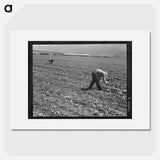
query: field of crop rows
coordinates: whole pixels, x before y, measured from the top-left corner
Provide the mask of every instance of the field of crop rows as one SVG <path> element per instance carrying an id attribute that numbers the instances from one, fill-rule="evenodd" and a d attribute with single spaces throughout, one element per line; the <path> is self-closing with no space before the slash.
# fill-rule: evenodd
<path id="1" fill-rule="evenodd" d="M 126 94 L 119 95 L 116 90 L 112 89 L 112 86 L 121 90 L 126 90 L 127 86 L 126 58 L 105 58 L 91 57 L 69 56 L 64 56 L 34 55 L 33 58 L 33 117 L 96 117 L 100 117 L 127 116 L 127 105 Z M 97 90 L 96 85 L 94 86 L 92 90 L 82 90 L 88 86 L 91 80 L 91 74 L 93 70 L 99 68 L 108 72 L 110 80 L 109 81 L 110 88 L 105 86 L 102 81 L 101 83 L 104 90 L 102 91 Z M 47 60 L 51 58 L 55 59 L 54 60 L 53 64 L 46 64 Z"/>

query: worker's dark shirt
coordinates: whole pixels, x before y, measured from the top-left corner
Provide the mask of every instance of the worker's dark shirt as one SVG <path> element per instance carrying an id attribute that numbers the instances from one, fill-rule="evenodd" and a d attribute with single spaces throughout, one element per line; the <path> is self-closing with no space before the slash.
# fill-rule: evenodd
<path id="1" fill-rule="evenodd" d="M 102 77 L 104 83 L 107 84 L 108 82 L 107 83 L 108 73 L 103 71 L 104 70 L 99 69 L 96 69 L 93 73 L 96 74 L 97 78 L 98 76 L 98 80 L 101 80 Z"/>

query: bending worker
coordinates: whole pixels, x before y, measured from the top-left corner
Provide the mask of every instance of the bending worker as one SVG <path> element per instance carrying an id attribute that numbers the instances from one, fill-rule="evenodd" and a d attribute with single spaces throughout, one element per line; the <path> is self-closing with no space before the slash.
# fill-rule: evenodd
<path id="1" fill-rule="evenodd" d="M 108 73 L 100 69 L 96 69 L 96 70 L 92 72 L 92 80 L 88 88 L 89 89 L 91 89 L 96 82 L 96 85 L 98 89 L 98 90 L 102 90 L 102 88 L 100 84 L 100 81 L 102 77 L 103 81 L 105 84 L 106 85 L 110 82 L 107 81 L 108 75 Z"/>

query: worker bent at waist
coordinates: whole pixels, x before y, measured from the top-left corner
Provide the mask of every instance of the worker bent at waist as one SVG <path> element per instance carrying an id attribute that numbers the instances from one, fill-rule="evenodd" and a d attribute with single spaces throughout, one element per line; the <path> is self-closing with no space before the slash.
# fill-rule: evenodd
<path id="1" fill-rule="evenodd" d="M 101 78 L 106 86 L 108 83 L 107 79 L 108 77 L 108 73 L 100 69 L 98 69 L 92 72 L 92 80 L 88 88 L 89 89 L 91 89 L 95 83 L 97 87 L 99 90 L 103 90 L 102 89 L 100 82 Z"/>

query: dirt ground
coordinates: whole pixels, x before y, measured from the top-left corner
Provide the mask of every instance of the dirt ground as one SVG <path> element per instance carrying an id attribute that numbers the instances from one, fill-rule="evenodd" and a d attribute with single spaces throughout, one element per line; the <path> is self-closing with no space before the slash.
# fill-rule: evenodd
<path id="1" fill-rule="evenodd" d="M 60 56 L 38 55 L 34 55 L 33 58 L 33 117 L 104 117 L 127 116 L 127 106 L 126 93 L 120 92 L 121 91 L 126 90 L 127 86 L 126 58 L 105 58 L 91 57 L 69 56 Z M 91 75 L 92 71 L 99 68 L 108 72 L 110 80 L 109 81 L 109 86 L 107 87 L 103 84 L 103 80 L 101 83 L 104 90 L 102 91 L 97 90 L 95 85 L 92 90 L 84 90 L 89 84 L 91 80 Z M 51 58 L 55 59 L 54 60 L 53 64 L 46 64 L 47 60 Z"/>

